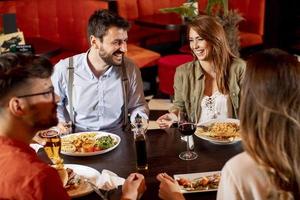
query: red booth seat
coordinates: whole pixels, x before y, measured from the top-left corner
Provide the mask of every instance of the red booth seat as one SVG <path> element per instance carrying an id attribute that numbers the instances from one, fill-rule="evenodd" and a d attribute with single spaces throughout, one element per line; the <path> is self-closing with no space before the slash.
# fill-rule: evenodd
<path id="1" fill-rule="evenodd" d="M 139 44 L 143 46 L 155 45 L 165 43 L 176 42 L 180 42 L 180 35 L 178 30 L 166 30 L 141 26 L 134 24 L 134 20 L 142 16 L 151 15 L 156 13 L 160 13 L 159 9 L 162 8 L 179 6 L 186 2 L 186 0 L 118 0 L 117 3 L 118 13 L 122 16 L 132 22 L 132 27 L 129 33 L 129 42 L 132 43 Z"/>
<path id="2" fill-rule="evenodd" d="M 26 43 L 32 44 L 36 51 L 36 54 L 44 55 L 50 57 L 53 64 L 57 63 L 61 59 L 86 51 L 89 47 L 89 44 L 87 36 L 87 25 L 89 17 L 95 10 L 108 8 L 107 2 L 96 0 L 64 0 L 63 2 L 58 0 L 18 0 L 14 1 L 8 1 L 0 2 L 0 9 L 1 13 L 16 13 L 18 27 L 24 34 Z M 143 67 L 155 64 L 155 63 L 160 56 L 158 53 L 132 45 L 128 45 L 128 56 L 137 63 L 138 67 Z M 136 35 L 129 33 L 129 37 L 136 37 Z M 133 26 L 133 31 L 135 30 Z M 135 54 L 140 54 L 140 56 Z"/>
<path id="3" fill-rule="evenodd" d="M 244 20 L 239 24 L 240 36 L 240 42 L 241 48 L 249 47 L 263 44 L 264 29 L 265 9 L 265 0 L 228 0 L 228 5 L 229 9 L 236 10 L 238 10 L 242 15 L 245 20 Z M 206 8 L 207 0 L 199 0 L 198 5 L 199 9 L 203 11 Z"/>
<path id="4" fill-rule="evenodd" d="M 16 13 L 17 23 L 18 28 L 24 33 L 25 43 L 29 37 L 29 42 L 37 49 L 47 49 L 48 44 L 52 46 L 56 44 L 58 48 L 62 54 L 58 56 L 63 59 L 65 55 L 70 55 L 85 51 L 89 48 L 87 37 L 87 22 L 89 17 L 96 9 L 107 8 L 107 3 L 105 2 L 93 0 L 64 0 L 63 2 L 59 0 L 16 0 L 14 1 L 0 2 L 0 9 L 1 13 Z M 58 59 L 58 57 L 52 61 L 55 63 Z M 40 43 L 45 40 L 49 41 L 46 43 Z"/>
<path id="5" fill-rule="evenodd" d="M 176 68 L 182 64 L 189 62 L 193 60 L 193 56 L 188 54 L 176 54 L 174 55 L 170 55 L 162 57 L 158 60 L 158 68 L 159 86 L 159 90 L 164 93 L 170 95 L 174 95 L 174 91 L 173 87 L 174 81 L 174 77 L 176 70 Z"/>

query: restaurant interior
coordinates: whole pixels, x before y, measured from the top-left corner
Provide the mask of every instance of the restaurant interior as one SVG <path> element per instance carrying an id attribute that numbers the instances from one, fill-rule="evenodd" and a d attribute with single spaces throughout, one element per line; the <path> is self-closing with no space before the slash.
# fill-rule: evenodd
<path id="1" fill-rule="evenodd" d="M 68 57 L 87 50 L 89 46 L 86 34 L 86 26 L 88 18 L 95 9 L 110 9 L 130 21 L 132 27 L 129 32 L 128 49 L 128 56 L 138 65 L 142 72 L 146 95 L 152 95 L 164 98 L 173 95 L 172 83 L 176 67 L 192 59 L 186 39 L 184 27 L 180 15 L 175 13 L 162 13 L 160 9 L 181 6 L 186 0 L 71 0 L 65 0 L 62 6 L 60 1 L 34 0 L 1 0 L 0 5 L 0 12 L 2 16 L 0 20 L 0 33 L 10 33 L 17 30 L 23 33 L 24 39 L 24 44 L 31 45 L 30 48 L 37 54 L 49 57 L 54 65 L 61 59 Z M 272 0 L 229 0 L 228 10 L 237 10 L 243 18 L 238 24 L 239 50 L 241 57 L 245 58 L 252 53 L 263 48 L 277 47 L 298 55 L 300 50 L 299 33 L 300 19 L 299 2 L 295 0 L 288 1 Z M 207 0 L 199 0 L 198 5 L 200 13 L 205 11 Z"/>
<path id="2" fill-rule="evenodd" d="M 17 52 L 29 52 L 49 58 L 54 65 L 60 60 L 88 50 L 89 46 L 86 29 L 89 16 L 97 9 L 107 9 L 119 14 L 130 22 L 131 28 L 128 33 L 129 37 L 126 56 L 133 60 L 141 71 L 144 85 L 144 92 L 150 108 L 150 125 L 157 128 L 154 122 L 162 113 L 166 113 L 171 104 L 174 93 L 173 82 L 176 68 L 182 64 L 193 60 L 193 56 L 189 47 L 186 35 L 186 29 L 185 18 L 175 12 L 163 12 L 161 9 L 179 7 L 190 1 L 184 0 L 52 0 L 0 0 L 0 34 L 1 54 L 6 51 Z M 232 40 L 237 41 L 236 52 L 242 58 L 246 60 L 250 55 L 260 50 L 268 48 L 279 48 L 295 55 L 300 55 L 300 7 L 299 0 L 284 1 L 280 0 L 228 0 L 228 10 L 234 10 L 243 18 L 236 23 L 237 33 Z M 178 153 L 186 148 L 178 136 L 174 135 L 174 130 L 170 130 L 163 134 L 158 131 L 148 135 L 149 144 L 155 144 L 156 148 L 148 148 L 148 156 L 149 170 L 142 173 L 147 177 L 148 188 L 143 199 L 157 199 L 158 184 L 155 177 L 162 169 L 166 169 L 169 174 L 179 174 L 212 171 L 219 171 L 227 160 L 243 150 L 241 144 L 227 145 L 213 145 L 197 138 L 194 139 L 195 145 L 199 158 L 193 161 L 183 161 L 178 159 Z M 63 158 L 66 163 L 80 164 L 92 167 L 100 171 L 108 169 L 125 178 L 131 172 L 135 170 L 135 160 L 130 156 L 135 154 L 133 149 L 126 147 L 134 145 L 130 135 L 123 134 L 120 139 L 122 143 L 112 152 L 98 156 L 80 157 L 64 156 Z M 2 37 L 7 39 L 7 35 L 21 38 L 17 45 L 5 46 Z M 205 13 L 208 0 L 196 0 L 198 13 Z M 201 199 L 216 199 L 216 193 L 202 193 Z M 96 193 L 86 195 L 78 195 L 79 199 L 97 199 Z M 118 199 L 122 191 L 118 190 L 110 193 L 110 199 Z M 184 196 L 188 199 L 200 199 L 195 193 Z M 49 163 L 48 159 L 44 154 L 40 154 L 42 159 Z M 113 161 L 118 160 L 117 166 Z M 147 131 L 151 133 L 151 128 Z M 164 152 L 162 157 L 160 152 Z"/>

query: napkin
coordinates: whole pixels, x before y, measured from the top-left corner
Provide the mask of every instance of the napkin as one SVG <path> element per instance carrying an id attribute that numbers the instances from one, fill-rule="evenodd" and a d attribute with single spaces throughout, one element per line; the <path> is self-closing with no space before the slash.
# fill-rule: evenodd
<path id="1" fill-rule="evenodd" d="M 151 130 L 160 129 L 160 128 L 157 122 L 155 121 L 150 120 L 148 126 L 147 130 Z"/>
<path id="2" fill-rule="evenodd" d="M 125 180 L 124 178 L 120 177 L 116 174 L 108 170 L 104 169 L 105 170 L 102 170 L 99 182 L 97 184 L 100 189 L 108 191 L 111 190 L 119 188 L 117 187 L 124 184 Z"/>
<path id="3" fill-rule="evenodd" d="M 148 104 L 150 110 L 167 110 L 173 105 L 169 99 L 151 99 Z"/>
<path id="4" fill-rule="evenodd" d="M 31 143 L 33 144 L 30 144 L 31 149 L 32 147 L 37 153 L 39 149 L 42 148 L 43 148 L 43 146 L 39 144 L 35 143 Z"/>

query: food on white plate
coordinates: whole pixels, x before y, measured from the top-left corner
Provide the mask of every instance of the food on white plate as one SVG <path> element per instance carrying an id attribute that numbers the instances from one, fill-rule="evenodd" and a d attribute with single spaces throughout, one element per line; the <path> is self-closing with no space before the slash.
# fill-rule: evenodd
<path id="1" fill-rule="evenodd" d="M 61 169 L 57 169 L 58 173 L 60 177 L 64 187 L 67 191 L 77 189 L 83 181 L 82 178 L 71 169 L 69 168 L 59 168 Z"/>
<path id="2" fill-rule="evenodd" d="M 65 168 L 61 168 L 57 169 L 56 167 L 56 169 L 59 175 L 64 187 L 67 185 L 68 179 L 68 174 Z"/>
<path id="3" fill-rule="evenodd" d="M 182 189 L 187 191 L 206 190 L 213 189 L 217 189 L 220 181 L 221 175 L 220 173 L 216 173 L 214 174 L 197 178 L 191 180 L 184 177 L 180 177 L 180 178 L 176 180 Z"/>
<path id="4" fill-rule="evenodd" d="M 240 129 L 239 124 L 232 122 L 216 122 L 206 126 L 201 126 L 197 128 L 196 134 L 199 134 L 203 136 L 211 137 L 215 139 L 224 140 L 232 139 L 233 138 L 240 137 Z"/>
<path id="5" fill-rule="evenodd" d="M 62 140 L 61 150 L 65 152 L 70 152 L 75 153 L 73 152 L 79 153 L 92 152 L 104 150 L 112 147 L 117 144 L 117 140 L 110 135 L 106 135 L 100 136 L 96 133 L 90 132 L 92 133 L 86 133 L 70 135 L 68 136 L 62 137 L 61 142 Z"/>

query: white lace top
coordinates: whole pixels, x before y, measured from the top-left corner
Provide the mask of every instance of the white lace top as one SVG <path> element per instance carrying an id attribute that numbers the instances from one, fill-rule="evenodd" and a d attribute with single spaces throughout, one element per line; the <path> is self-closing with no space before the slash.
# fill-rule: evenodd
<path id="1" fill-rule="evenodd" d="M 199 122 L 204 122 L 213 119 L 219 119 L 228 118 L 232 117 L 232 107 L 231 102 L 229 98 L 229 95 L 225 95 L 217 91 L 210 96 L 204 96 L 201 102 L 201 116 Z"/>

